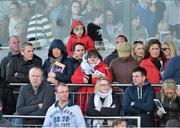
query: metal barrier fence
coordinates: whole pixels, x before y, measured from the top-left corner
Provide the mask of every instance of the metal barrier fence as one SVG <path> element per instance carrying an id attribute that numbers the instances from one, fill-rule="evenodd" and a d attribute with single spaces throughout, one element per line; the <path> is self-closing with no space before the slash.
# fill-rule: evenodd
<path id="1" fill-rule="evenodd" d="M 77 86 L 82 87 L 82 86 L 86 87 L 86 86 L 90 87 L 95 85 L 91 84 L 73 84 L 71 83 L 66 85 L 70 86 L 74 86 L 72 87 Z M 123 87 L 130 86 L 133 84 L 122 84 L 116 83 L 112 83 L 111 86 L 116 87 L 116 86 L 119 87 Z M 17 86 L 28 85 L 28 83 L 9 83 L 10 86 Z M 161 84 L 152 84 L 153 87 L 160 87 L 163 85 Z M 51 85 L 53 85 L 52 83 Z"/>
<path id="2" fill-rule="evenodd" d="M 115 119 L 120 119 L 118 118 L 128 119 L 137 119 L 137 127 L 140 127 L 140 123 L 141 121 L 140 117 L 136 116 L 127 116 L 111 117 L 96 117 L 88 116 L 84 116 L 86 120 L 87 119 L 112 119 L 110 120 Z M 45 117 L 43 116 L 32 116 L 16 115 L 4 115 L 4 117 L 9 118 L 18 118 L 33 119 L 42 119 Z M 26 85 L 28 85 L 28 83 L 11 83 L 8 85 L 13 86 L 17 89 L 13 92 L 18 95 L 20 87 Z M 70 87 L 92 87 L 95 85 L 91 84 L 66 84 Z M 80 97 L 85 94 L 88 95 L 92 93 L 82 92 L 83 93 L 75 92 L 71 92 L 69 93 L 73 96 L 71 97 L 73 101 L 75 100 L 75 96 L 80 95 Z M 120 84 L 114 83 L 110 85 L 113 87 L 124 87 L 133 86 L 130 84 Z M 163 85 L 161 84 L 152 84 L 153 87 L 160 87 Z M 124 93 L 125 92 L 122 92 L 117 94 L 121 94 L 120 95 Z M 35 126 L 39 127 L 38 125 Z"/>
<path id="3" fill-rule="evenodd" d="M 18 94 L 19 92 L 20 87 L 24 85 L 28 85 L 28 83 L 9 83 L 10 86 L 14 86 L 16 89 L 14 91 L 15 94 Z M 95 85 L 91 84 L 66 84 L 70 87 L 92 87 Z M 110 85 L 113 87 L 122 87 L 133 86 L 130 84 L 122 84 L 114 83 Z M 153 87 L 160 87 L 163 85 L 161 84 L 152 84 Z M 53 85 L 52 83 L 51 85 Z"/>
<path id="4" fill-rule="evenodd" d="M 137 120 L 137 126 L 135 127 L 140 128 L 141 126 L 141 117 L 139 116 L 116 116 L 112 117 L 106 116 L 97 117 L 96 115 L 96 117 L 92 116 L 84 116 L 85 120 L 90 119 L 104 119 L 111 120 L 120 119 L 124 119 L 128 120 L 126 119 L 130 120 L 129 119 L 133 120 Z M 4 118 L 16 118 L 31 119 L 43 119 L 46 117 L 44 116 L 29 116 L 25 115 L 27 116 L 23 115 L 3 115 Z M 42 127 L 42 125 L 32 125 L 28 124 L 30 125 L 22 125 L 22 127 Z M 100 127 L 98 126 L 88 126 L 91 127 Z M 108 127 L 113 127 L 111 126 L 105 126 Z"/>

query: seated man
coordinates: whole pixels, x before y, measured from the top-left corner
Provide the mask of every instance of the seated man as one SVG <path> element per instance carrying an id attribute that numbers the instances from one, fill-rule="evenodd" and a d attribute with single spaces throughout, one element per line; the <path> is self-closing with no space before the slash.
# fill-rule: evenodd
<path id="1" fill-rule="evenodd" d="M 56 98 L 57 96 L 59 100 L 54 103 L 48 110 L 46 114 L 44 122 L 43 127 L 48 127 L 46 128 L 53 127 L 71 127 L 82 128 L 86 127 L 85 121 L 81 110 L 79 106 L 75 105 L 70 99 L 69 101 L 69 91 L 68 86 L 62 83 L 58 83 L 57 87 L 56 85 L 55 88 L 55 92 Z"/>
<path id="2" fill-rule="evenodd" d="M 141 127 L 153 127 L 154 125 L 154 120 L 153 116 L 154 112 L 154 103 L 153 101 L 154 97 L 153 88 L 149 82 L 147 80 L 147 73 L 145 69 L 141 67 L 136 67 L 133 71 L 132 75 L 133 81 L 132 86 L 128 86 L 125 91 L 123 98 L 122 106 L 124 111 L 124 114 L 127 116 L 140 116 L 141 118 Z M 133 125 L 135 125 L 136 124 L 132 121 L 131 123 L 130 120 L 128 124 Z"/>
<path id="3" fill-rule="evenodd" d="M 22 115 L 39 116 L 44 116 L 47 110 L 53 103 L 55 99 L 54 95 L 54 91 L 53 86 L 50 85 L 44 81 L 43 80 L 43 72 L 41 68 L 37 67 L 32 67 L 29 72 L 29 76 L 30 84 L 28 85 L 22 86 L 20 90 L 17 102 L 16 111 L 15 115 Z M 13 123 L 17 126 L 17 125 L 26 124 L 35 124 L 39 123 L 38 120 L 24 120 L 15 118 Z"/>

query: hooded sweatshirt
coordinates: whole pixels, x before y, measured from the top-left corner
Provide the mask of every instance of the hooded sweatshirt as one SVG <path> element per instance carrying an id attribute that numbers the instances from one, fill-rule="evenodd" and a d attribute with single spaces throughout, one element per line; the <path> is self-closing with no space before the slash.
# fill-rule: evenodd
<path id="1" fill-rule="evenodd" d="M 140 116 L 141 118 L 141 126 L 143 127 L 147 126 L 149 127 L 154 125 L 153 113 L 154 111 L 154 101 L 153 103 L 154 95 L 153 88 L 150 83 L 146 83 L 145 85 L 141 86 L 137 86 L 133 84 L 132 86 L 127 87 L 123 96 L 123 100 L 122 105 L 124 112 L 125 115 L 128 116 Z M 130 103 L 134 102 L 134 104 L 133 105 Z"/>
<path id="2" fill-rule="evenodd" d="M 67 56 L 67 52 L 66 49 L 62 41 L 58 39 L 54 39 L 49 48 L 48 57 L 48 59 L 46 59 L 43 65 L 44 76 L 47 78 L 48 74 L 50 71 L 52 67 L 52 59 L 56 60 L 56 58 L 53 58 L 52 53 L 52 49 L 55 48 L 59 48 L 61 50 L 62 54 L 62 56 L 60 60 L 59 58 L 59 62 L 65 65 L 65 67 L 63 71 L 64 72 L 55 72 L 56 76 L 55 79 L 61 82 L 67 83 L 70 82 L 70 79 L 73 72 L 74 71 L 72 61 L 70 58 L 67 58 L 68 54 Z"/>
<path id="3" fill-rule="evenodd" d="M 83 43 L 86 47 L 88 51 L 92 49 L 95 49 L 95 46 L 92 39 L 86 34 L 86 31 L 84 25 L 81 21 L 76 21 L 72 22 L 71 28 L 70 35 L 67 45 L 67 48 L 66 48 L 69 56 L 70 54 L 71 58 L 73 56 L 73 52 L 72 48 L 75 44 L 79 42 Z M 74 33 L 73 34 L 73 29 L 78 26 L 81 25 L 82 25 L 84 29 L 83 35 L 79 38 L 78 39 Z"/>
<path id="4" fill-rule="evenodd" d="M 46 127 L 50 128 L 48 127 L 61 127 L 62 128 L 66 127 L 70 127 L 77 128 L 86 127 L 85 121 L 81 111 L 80 107 L 76 105 L 71 101 L 70 101 L 68 105 L 63 108 L 62 108 L 58 105 L 58 101 L 52 105 L 48 110 L 46 114 L 45 119 L 43 126 L 43 127 L 47 128 Z"/>

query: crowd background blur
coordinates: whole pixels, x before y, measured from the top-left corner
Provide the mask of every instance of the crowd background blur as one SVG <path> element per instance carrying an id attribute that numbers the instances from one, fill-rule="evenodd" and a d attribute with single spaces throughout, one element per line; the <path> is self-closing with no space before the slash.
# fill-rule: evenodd
<path id="1" fill-rule="evenodd" d="M 140 40 L 145 42 L 153 37 L 160 39 L 163 43 L 164 39 L 169 36 L 174 40 L 178 48 L 180 35 L 179 36 L 180 16 L 179 17 L 180 0 L 125 0 L 105 0 L 101 0 L 46 0 L 1 0 L 0 3 L 0 43 L 2 47 L 8 46 L 7 40 L 12 34 L 20 36 L 22 41 L 32 39 L 41 44 L 41 48 L 48 47 L 50 42 L 52 41 L 52 38 L 57 39 L 63 40 L 68 38 L 70 30 L 71 23 L 75 20 L 82 20 L 86 27 L 90 23 L 94 22 L 94 18 L 98 9 L 103 12 L 102 19 L 103 17 L 100 32 L 105 43 L 106 49 L 110 48 L 114 48 L 113 43 L 117 34 L 123 34 L 127 36 L 130 42 L 132 42 L 136 40 Z M 34 35 L 28 35 L 32 30 Z M 31 28 L 33 23 L 34 27 Z M 39 23 L 43 23 L 40 26 Z M 41 8 L 41 12 L 39 11 Z"/>
<path id="2" fill-rule="evenodd" d="M 130 84 L 137 81 L 132 74 L 135 67 L 139 65 L 147 71 L 147 80 L 152 84 L 161 84 L 165 80 L 171 78 L 179 85 L 180 77 L 179 55 L 180 45 L 180 0 L 0 0 L 0 55 L 1 71 L 0 81 L 0 92 L 3 102 L 3 109 L 4 114 L 13 114 L 14 109 L 7 113 L 4 110 L 10 106 L 15 107 L 10 104 L 15 103 L 17 99 L 16 95 L 11 98 L 9 93 L 13 94 L 16 89 L 13 85 L 11 90 L 10 83 L 26 83 L 30 82 L 28 76 L 28 70 L 35 65 L 43 67 L 43 77 L 45 81 L 56 85 L 61 82 L 74 84 L 70 91 L 74 90 L 76 94 L 73 98 L 75 102 L 80 106 L 84 115 L 88 115 L 86 108 L 90 97 L 90 93 L 94 92 L 94 86 L 89 86 L 89 84 L 95 84 L 100 76 L 105 76 L 109 78 L 111 83 Z M 126 98 L 128 88 L 123 87 L 112 87 L 112 91 L 122 94 L 125 91 L 123 98 Z M 141 97 L 142 87 L 137 86 L 137 95 L 132 98 L 138 98 L 137 102 L 143 101 L 145 96 Z M 153 116 L 153 110 L 155 110 L 153 105 L 153 99 L 151 94 L 150 109 L 145 115 Z M 163 89 L 159 86 L 151 89 L 151 93 L 155 96 Z M 128 106 L 137 107 L 133 100 Z M 120 113 L 127 115 L 126 109 Z M 76 84 L 85 84 L 82 87 L 76 86 Z M 140 105 L 139 109 L 147 108 Z M 142 81 L 141 85 L 144 85 L 144 81 Z M 178 90 L 178 99 L 180 94 Z M 72 93 L 69 97 L 72 98 Z M 86 95 L 82 93 L 87 92 Z"/>

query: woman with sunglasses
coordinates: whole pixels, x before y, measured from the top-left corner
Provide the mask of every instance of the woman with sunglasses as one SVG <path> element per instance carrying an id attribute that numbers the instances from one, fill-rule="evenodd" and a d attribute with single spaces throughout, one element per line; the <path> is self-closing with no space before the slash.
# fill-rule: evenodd
<path id="1" fill-rule="evenodd" d="M 71 78 L 71 82 L 75 84 L 95 84 L 98 78 L 102 77 L 100 76 L 104 76 L 108 77 L 112 82 L 112 75 L 109 69 L 102 59 L 102 57 L 97 50 L 90 50 L 88 53 L 83 56 L 83 60 L 80 65 L 75 71 Z M 89 95 L 91 93 L 94 91 L 94 87 L 92 86 L 81 86 L 83 87 L 79 87 L 78 92 L 79 93 L 77 96 L 77 104 L 80 105 L 82 110 L 85 115 L 86 113 L 86 108 Z"/>
<path id="2" fill-rule="evenodd" d="M 175 44 L 174 45 L 173 41 L 165 41 L 162 45 L 162 47 L 161 48 L 164 54 L 162 61 L 163 59 L 163 70 L 164 70 L 167 64 L 168 60 L 172 57 L 176 56 L 177 54 L 177 50 Z"/>

